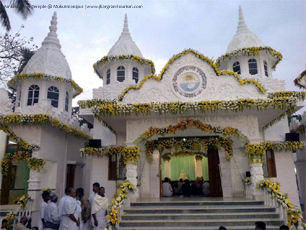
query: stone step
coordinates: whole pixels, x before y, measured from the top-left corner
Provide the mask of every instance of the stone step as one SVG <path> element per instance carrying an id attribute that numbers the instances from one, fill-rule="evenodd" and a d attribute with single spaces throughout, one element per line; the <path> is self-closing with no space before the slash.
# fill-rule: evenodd
<path id="1" fill-rule="evenodd" d="M 128 214 L 173 214 L 178 213 L 176 214 L 182 213 L 186 214 L 187 213 L 198 213 L 196 214 L 203 213 L 252 213 L 259 212 L 257 213 L 268 212 L 275 213 L 276 209 L 271 207 L 259 206 L 248 207 L 234 206 L 229 207 L 227 206 L 202 207 L 188 206 L 182 206 L 172 207 L 168 206 L 170 207 L 132 207 L 124 209 L 124 212 Z"/>
<path id="2" fill-rule="evenodd" d="M 184 214 L 131 214 L 126 214 L 122 216 L 122 221 L 129 220 L 200 220 L 227 219 L 232 219 L 230 220 L 237 219 L 263 219 L 267 218 L 274 219 L 280 218 L 278 213 L 257 213 L 251 212 L 253 213 L 246 213 L 240 214 L 234 213 L 218 214 L 220 213 L 208 214 Z"/>
<path id="3" fill-rule="evenodd" d="M 214 226 L 216 227 L 221 226 L 225 226 L 229 228 L 232 226 L 246 226 L 250 227 L 252 226 L 254 230 L 254 223 L 257 221 L 262 221 L 271 226 L 279 226 L 283 224 L 283 221 L 279 219 L 261 219 L 263 218 L 258 219 L 254 218 L 256 219 L 249 219 L 239 220 L 241 219 L 231 220 L 218 219 L 210 220 L 175 220 L 177 221 L 169 220 L 156 221 L 142 220 L 133 221 L 127 220 L 123 221 L 120 223 L 120 227 L 147 227 L 155 227 L 155 229 L 158 229 L 166 227 L 189 227 L 190 229 L 194 229 L 194 227 L 210 226 Z"/>
<path id="4" fill-rule="evenodd" d="M 225 206 L 223 205 L 232 206 L 238 206 L 236 205 L 243 206 L 244 206 L 264 205 L 263 201 L 244 200 L 230 201 L 197 201 L 174 201 L 168 200 L 170 201 L 165 201 L 153 202 L 149 201 L 145 202 L 145 201 L 138 202 L 134 202 L 130 203 L 131 207 L 144 206 L 193 206 Z"/>
<path id="5" fill-rule="evenodd" d="M 157 227 L 159 228 L 153 227 L 121 227 L 116 229 L 118 230 L 216 230 L 219 226 L 217 228 L 215 227 L 194 227 L 191 229 L 189 228 L 191 227 Z M 255 225 L 251 226 L 233 226 L 229 228 L 227 227 L 228 230 L 253 230 L 255 229 Z M 266 229 L 269 230 L 279 230 L 279 227 L 273 226 L 267 226 Z"/>

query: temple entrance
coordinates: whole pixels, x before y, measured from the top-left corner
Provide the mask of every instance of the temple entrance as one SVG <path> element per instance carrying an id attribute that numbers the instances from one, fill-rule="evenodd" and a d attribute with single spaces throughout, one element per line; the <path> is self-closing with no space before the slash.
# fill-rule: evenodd
<path id="1" fill-rule="evenodd" d="M 170 178 L 170 183 L 173 189 L 173 196 L 182 197 L 187 196 L 215 197 L 223 197 L 221 182 L 219 164 L 219 156 L 217 148 L 208 148 L 207 153 L 203 153 L 189 154 L 171 155 L 167 154 L 162 156 L 160 164 L 161 166 L 161 197 L 162 195 L 162 184 L 166 178 Z"/>

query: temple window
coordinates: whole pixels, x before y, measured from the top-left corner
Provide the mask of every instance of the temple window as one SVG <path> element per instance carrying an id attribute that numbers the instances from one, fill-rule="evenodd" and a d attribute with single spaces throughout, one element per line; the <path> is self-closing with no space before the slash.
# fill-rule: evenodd
<path id="1" fill-rule="evenodd" d="M 107 71 L 107 76 L 106 83 L 107 85 L 111 83 L 110 82 L 111 71 L 109 68 Z"/>
<path id="2" fill-rule="evenodd" d="M 68 92 L 66 92 L 65 105 L 65 111 L 67 111 L 68 113 L 69 107 L 69 96 Z"/>
<path id="3" fill-rule="evenodd" d="M 133 78 L 131 79 L 135 80 L 135 83 L 138 83 L 139 77 L 138 69 L 135 67 L 133 69 Z"/>
<path id="4" fill-rule="evenodd" d="M 269 77 L 268 74 L 268 66 L 266 61 L 264 61 L 264 66 L 265 76 L 268 77 Z"/>
<path id="5" fill-rule="evenodd" d="M 125 80 L 125 68 L 123 66 L 119 66 L 117 69 L 117 81 L 122 82 Z"/>
<path id="6" fill-rule="evenodd" d="M 255 75 L 258 74 L 257 62 L 256 59 L 250 59 L 248 62 L 249 68 L 249 72 L 251 75 Z"/>
<path id="7" fill-rule="evenodd" d="M 39 86 L 35 85 L 31 85 L 33 86 L 30 86 L 28 94 L 28 98 L 27 105 L 30 106 L 36 104 L 34 103 L 38 103 L 39 97 L 39 88 L 40 90 Z"/>
<path id="8" fill-rule="evenodd" d="M 241 74 L 240 63 L 239 62 L 235 62 L 233 65 L 233 71 L 240 75 Z"/>
<path id="9" fill-rule="evenodd" d="M 56 108 L 58 108 L 59 95 L 59 91 L 56 87 L 52 86 L 48 88 L 47 99 L 50 99 L 51 101 L 51 105 Z"/>

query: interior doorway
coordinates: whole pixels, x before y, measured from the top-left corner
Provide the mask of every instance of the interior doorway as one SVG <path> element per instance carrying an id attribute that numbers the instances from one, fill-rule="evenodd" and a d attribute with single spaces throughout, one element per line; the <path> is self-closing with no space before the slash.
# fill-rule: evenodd
<path id="1" fill-rule="evenodd" d="M 209 175 L 210 181 L 209 179 L 210 197 L 223 197 L 222 187 L 221 183 L 220 170 L 219 166 L 220 164 L 218 150 L 217 148 L 209 148 L 208 151 L 208 159 Z"/>

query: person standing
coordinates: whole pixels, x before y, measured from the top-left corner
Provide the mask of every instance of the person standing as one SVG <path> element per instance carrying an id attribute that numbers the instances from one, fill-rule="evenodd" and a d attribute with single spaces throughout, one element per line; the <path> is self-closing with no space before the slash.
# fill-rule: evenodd
<path id="1" fill-rule="evenodd" d="M 60 219 L 58 209 L 56 204 L 58 200 L 58 198 L 56 194 L 52 192 L 51 191 L 49 198 L 50 196 L 50 201 L 47 206 L 45 211 L 44 220 L 44 228 L 42 229 L 47 230 L 58 229 L 59 227 L 59 223 Z"/>
<path id="2" fill-rule="evenodd" d="M 66 196 L 63 197 L 60 202 L 59 205 L 60 224 L 59 229 L 62 230 L 75 230 L 79 229 L 80 222 L 77 215 L 77 202 L 75 198 L 76 194 L 75 189 L 70 187 L 71 188 L 66 188 L 65 191 Z"/>
<path id="3" fill-rule="evenodd" d="M 92 203 L 96 194 L 99 192 L 100 184 L 97 182 L 96 181 L 93 185 L 93 193 L 90 195 L 89 200 L 90 206 L 92 206 Z"/>
<path id="4" fill-rule="evenodd" d="M 39 213 L 39 217 L 40 217 L 38 221 L 38 226 L 39 230 L 42 230 L 43 229 L 43 225 L 44 221 L 45 210 L 47 206 L 49 199 L 50 192 L 48 191 L 43 191 L 42 196 L 43 201 L 42 202 L 40 206 Z"/>
<path id="5" fill-rule="evenodd" d="M 107 208 L 109 204 L 108 200 L 105 196 L 105 188 L 103 187 L 101 187 L 98 194 L 96 194 L 93 201 L 91 210 L 93 222 L 92 224 L 93 228 L 93 230 L 100 230 L 106 228 L 107 222 L 106 220 Z"/>
<path id="6" fill-rule="evenodd" d="M 76 190 L 76 194 L 77 200 L 79 200 L 81 203 L 81 213 L 80 228 L 81 230 L 85 230 L 89 229 L 89 222 L 91 221 L 87 221 L 90 219 L 90 210 L 89 201 L 84 195 L 84 190 L 83 188 L 79 188 Z"/>

